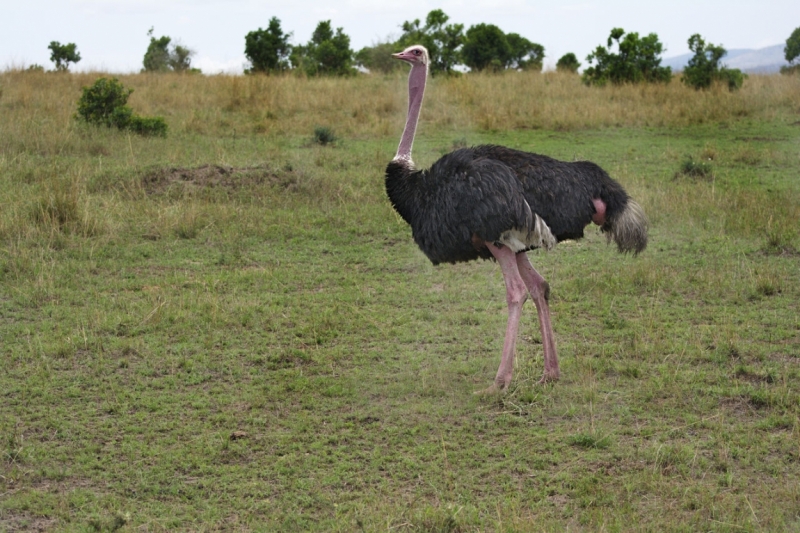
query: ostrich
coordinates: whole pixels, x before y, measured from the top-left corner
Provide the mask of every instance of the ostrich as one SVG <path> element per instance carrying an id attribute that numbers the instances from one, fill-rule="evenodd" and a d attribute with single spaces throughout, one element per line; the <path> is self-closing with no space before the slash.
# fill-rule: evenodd
<path id="1" fill-rule="evenodd" d="M 410 64 L 408 115 L 397 153 L 386 169 L 385 187 L 393 207 L 411 227 L 414 240 L 433 264 L 462 262 L 480 258 L 497 260 L 505 281 L 508 318 L 501 360 L 494 383 L 482 393 L 504 392 L 511 384 L 516 340 L 522 307 L 529 292 L 536 306 L 543 344 L 544 370 L 540 383 L 558 380 L 560 374 L 549 308 L 549 285 L 530 263 L 525 251 L 537 248 L 552 249 L 560 240 L 581 238 L 588 223 L 593 222 L 616 243 L 619 251 L 637 254 L 646 248 L 648 221 L 641 207 L 628 196 L 624 189 L 596 164 L 587 161 L 563 162 L 545 156 L 494 145 L 485 145 L 458 149 L 442 157 L 427 170 L 417 170 L 410 156 L 427 78 L 429 57 L 424 46 L 414 45 L 392 56 Z"/>

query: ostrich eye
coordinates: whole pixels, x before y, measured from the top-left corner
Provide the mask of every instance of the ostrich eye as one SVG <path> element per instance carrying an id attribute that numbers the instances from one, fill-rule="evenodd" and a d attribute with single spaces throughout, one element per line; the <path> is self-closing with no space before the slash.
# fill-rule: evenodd
<path id="1" fill-rule="evenodd" d="M 421 51 L 419 50 L 414 50 L 414 54 L 418 56 L 421 55 Z"/>

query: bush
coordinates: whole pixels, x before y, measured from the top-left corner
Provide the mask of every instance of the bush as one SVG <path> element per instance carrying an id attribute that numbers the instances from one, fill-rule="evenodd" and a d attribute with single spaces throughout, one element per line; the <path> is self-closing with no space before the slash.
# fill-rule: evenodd
<path id="1" fill-rule="evenodd" d="M 131 117 L 127 128 L 138 134 L 146 136 L 155 136 L 166 137 L 167 131 L 167 125 L 162 117 L 143 117 L 136 115 Z"/>
<path id="2" fill-rule="evenodd" d="M 557 71 L 562 72 L 567 72 L 576 73 L 579 67 L 580 67 L 580 63 L 574 53 L 570 52 L 562 56 L 558 61 L 556 65 Z"/>
<path id="3" fill-rule="evenodd" d="M 603 85 L 608 82 L 615 84 L 646 82 L 670 82 L 672 75 L 671 68 L 660 66 L 663 45 L 658 39 L 657 34 L 653 33 L 641 38 L 635 32 L 626 34 L 622 28 L 613 28 L 607 41 L 607 47 L 599 46 L 592 53 L 587 56 L 587 61 L 597 63 L 584 71 L 583 80 L 587 85 Z M 613 42 L 617 43 L 618 53 L 611 52 Z"/>
<path id="4" fill-rule="evenodd" d="M 730 69 L 724 67 L 720 69 L 718 76 L 719 81 L 727 84 L 729 90 L 732 91 L 739 89 L 743 84 L 744 79 L 747 78 L 747 74 L 742 73 L 740 69 Z"/>
<path id="5" fill-rule="evenodd" d="M 397 47 L 394 43 L 388 42 L 380 42 L 369 47 L 364 47 L 355 54 L 355 61 L 356 65 L 367 69 L 371 72 L 379 72 L 385 74 L 398 70 L 403 66 L 402 62 L 395 60 L 391 54 L 397 51 Z"/>
<path id="6" fill-rule="evenodd" d="M 780 73 L 785 75 L 789 75 L 800 74 L 800 64 L 795 65 L 783 66 L 780 69 Z"/>
<path id="7" fill-rule="evenodd" d="M 690 50 L 694 53 L 683 73 L 682 81 L 687 85 L 696 89 L 702 89 L 709 88 L 714 81 L 724 82 L 732 92 L 742 86 L 745 75 L 738 69 L 730 69 L 720 66 L 720 61 L 728 52 L 721 46 L 716 46 L 710 43 L 706 43 L 699 34 L 694 34 L 689 38 L 688 43 Z"/>
<path id="8" fill-rule="evenodd" d="M 116 79 L 99 78 L 91 87 L 84 87 L 82 95 L 78 102 L 77 118 L 81 119 L 90 124 L 117 128 L 121 130 L 129 130 L 142 135 L 166 136 L 167 125 L 162 117 L 142 117 L 134 114 L 132 109 L 126 105 L 128 97 L 134 90 L 127 89 Z"/>
<path id="9" fill-rule="evenodd" d="M 116 79 L 99 78 L 91 87 L 84 87 L 82 95 L 78 102 L 78 116 L 88 123 L 98 125 L 113 126 L 123 129 L 128 125 L 133 111 L 126 104 L 129 96 L 134 90 L 126 88 Z"/>

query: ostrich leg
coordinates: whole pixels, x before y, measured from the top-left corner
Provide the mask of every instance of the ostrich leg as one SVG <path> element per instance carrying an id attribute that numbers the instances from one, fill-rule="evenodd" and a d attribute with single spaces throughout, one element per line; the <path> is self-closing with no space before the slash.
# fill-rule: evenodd
<path id="1" fill-rule="evenodd" d="M 505 391 L 511 383 L 513 370 L 513 364 L 515 353 L 515 348 L 522 308 L 527 296 L 526 284 L 520 274 L 514 252 L 506 246 L 498 247 L 487 241 L 486 245 L 496 259 L 501 268 L 506 286 L 508 310 L 508 319 L 501 361 L 493 385 L 480 393 L 489 394 Z"/>
<path id="2" fill-rule="evenodd" d="M 516 265 L 521 276 L 536 305 L 542 337 L 544 360 L 544 374 L 539 383 L 558 380 L 560 374 L 548 303 L 549 297 L 549 285 L 541 275 L 534 269 L 525 252 L 516 253 Z"/>

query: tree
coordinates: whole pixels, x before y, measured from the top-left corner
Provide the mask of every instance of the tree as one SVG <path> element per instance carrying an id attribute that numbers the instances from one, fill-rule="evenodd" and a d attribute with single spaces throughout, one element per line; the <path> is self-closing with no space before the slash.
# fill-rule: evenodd
<path id="1" fill-rule="evenodd" d="M 188 48 L 181 45 L 174 45 L 170 46 L 172 39 L 166 35 L 156 39 L 153 34 L 154 28 L 151 27 L 147 34 L 151 39 L 143 59 L 144 72 L 166 72 L 170 71 L 179 72 L 183 72 L 193 70 L 191 67 L 191 58 L 195 52 Z"/>
<path id="2" fill-rule="evenodd" d="M 603 85 L 608 82 L 616 84 L 646 82 L 670 82 L 672 74 L 670 67 L 660 67 L 663 45 L 659 42 L 657 34 L 653 33 L 639 39 L 639 33 L 626 33 L 622 28 L 613 28 L 607 41 L 607 47 L 599 46 L 592 53 L 587 56 L 587 61 L 597 63 L 583 71 L 583 81 L 587 84 Z M 617 43 L 618 53 L 611 53 L 613 42 Z"/>
<path id="3" fill-rule="evenodd" d="M 403 67 L 402 62 L 396 60 L 390 55 L 395 52 L 398 47 L 393 42 L 380 42 L 370 47 L 364 47 L 355 54 L 354 59 L 356 65 L 367 69 L 371 72 L 380 72 L 386 74 Z"/>
<path id="4" fill-rule="evenodd" d="M 683 73 L 682 81 L 687 85 L 696 89 L 705 89 L 710 87 L 714 81 L 721 81 L 727 84 L 730 91 L 738 89 L 743 84 L 744 76 L 739 69 L 730 69 L 720 66 L 720 62 L 727 52 L 722 46 L 716 46 L 710 43 L 706 43 L 699 34 L 694 34 L 688 40 L 689 49 L 694 53 Z"/>
<path id="5" fill-rule="evenodd" d="M 353 52 L 350 48 L 350 37 L 346 35 L 341 27 L 334 32 L 331 25 L 331 20 L 319 22 L 307 45 L 294 47 L 290 59 L 293 66 L 302 69 L 308 76 L 321 75 L 349 75 L 355 72 L 353 66 Z"/>
<path id="6" fill-rule="evenodd" d="M 466 33 L 461 54 L 464 64 L 476 71 L 481 71 L 486 69 L 497 71 L 510 68 L 515 69 L 541 71 L 544 57 L 544 46 L 534 43 L 516 33 L 505 34 L 499 27 L 489 24 L 479 24 L 469 28 Z"/>
<path id="7" fill-rule="evenodd" d="M 289 58 L 293 48 L 289 43 L 292 34 L 282 32 L 280 21 L 277 17 L 272 17 L 269 22 L 268 28 L 249 32 L 245 38 L 245 54 L 252 67 L 244 72 L 248 73 L 263 72 L 269 73 L 285 71 L 290 67 Z"/>
<path id="8" fill-rule="evenodd" d="M 800 56 L 800 27 L 797 27 L 792 33 L 786 41 L 786 44 L 784 50 L 785 58 L 787 62 L 792 63 Z"/>
<path id="9" fill-rule="evenodd" d="M 76 63 L 80 61 L 81 57 L 77 50 L 76 43 L 70 43 L 62 45 L 57 41 L 53 41 L 49 44 L 48 49 L 51 50 L 50 60 L 55 63 L 56 71 L 67 72 L 69 69 L 69 63 Z"/>
<path id="10" fill-rule="evenodd" d="M 151 72 L 165 72 L 169 70 L 169 45 L 172 39 L 167 36 L 163 36 L 157 39 L 153 36 L 153 28 L 151 27 L 148 33 L 150 37 L 150 42 L 143 59 L 144 71 Z"/>
<path id="11" fill-rule="evenodd" d="M 562 56 L 558 61 L 556 65 L 557 72 L 565 72 L 576 73 L 580 65 L 575 54 L 570 52 Z"/>
<path id="12" fill-rule="evenodd" d="M 508 33 L 506 39 L 510 48 L 510 62 L 507 67 L 524 70 L 541 71 L 543 63 L 545 49 L 541 44 L 534 43 L 523 37 L 515 33 Z"/>
<path id="13" fill-rule="evenodd" d="M 470 27 L 466 33 L 465 40 L 462 50 L 462 57 L 465 65 L 478 72 L 487 69 L 498 71 L 506 67 L 512 57 L 512 50 L 504 33 L 498 26 L 482 23 Z"/>
<path id="14" fill-rule="evenodd" d="M 800 55 L 800 27 L 795 29 L 787 40 L 784 49 L 785 58 L 789 65 L 781 67 L 781 73 L 784 74 L 800 73 L 800 61 L 795 62 Z"/>
<path id="15" fill-rule="evenodd" d="M 181 45 L 175 45 L 172 51 L 169 64 L 173 71 L 177 72 L 194 71 L 198 70 L 191 67 L 191 57 L 196 53 L 192 50 Z"/>
<path id="16" fill-rule="evenodd" d="M 454 72 L 454 68 L 461 60 L 459 51 L 464 39 L 463 24 L 446 24 L 450 18 L 440 9 L 429 11 L 424 25 L 422 27 L 419 19 L 404 22 L 401 26 L 403 33 L 396 42 L 396 48 L 402 49 L 415 44 L 421 44 L 428 49 L 430 63 L 429 68 L 432 75 L 444 73 L 449 74 Z"/>

